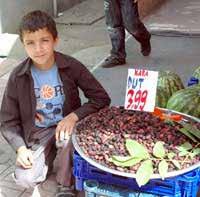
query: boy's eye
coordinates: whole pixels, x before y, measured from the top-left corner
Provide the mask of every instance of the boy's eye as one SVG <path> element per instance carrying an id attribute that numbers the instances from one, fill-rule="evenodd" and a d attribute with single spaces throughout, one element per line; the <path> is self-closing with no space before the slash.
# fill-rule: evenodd
<path id="1" fill-rule="evenodd" d="M 46 39 L 41 40 L 44 42 L 48 42 L 50 40 Z"/>
<path id="2" fill-rule="evenodd" d="M 32 42 L 27 42 L 26 45 L 31 45 L 35 43 Z"/>

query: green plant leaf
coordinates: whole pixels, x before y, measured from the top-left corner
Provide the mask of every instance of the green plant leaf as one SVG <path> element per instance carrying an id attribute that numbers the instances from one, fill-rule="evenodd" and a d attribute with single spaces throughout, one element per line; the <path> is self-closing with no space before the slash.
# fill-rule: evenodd
<path id="1" fill-rule="evenodd" d="M 186 156 L 188 153 L 189 155 L 189 152 L 185 150 L 182 151 L 177 154 L 181 157 Z"/>
<path id="2" fill-rule="evenodd" d="M 192 145 L 188 142 L 185 142 L 185 143 L 181 145 L 176 147 L 176 149 L 180 151 L 180 152 L 183 151 L 187 151 L 192 149 Z"/>
<path id="3" fill-rule="evenodd" d="M 164 179 L 168 171 L 168 163 L 164 160 L 162 160 L 159 164 L 158 168 L 159 172 L 159 173 L 161 176 L 164 181 Z"/>
<path id="4" fill-rule="evenodd" d="M 173 126 L 175 125 L 174 121 L 170 119 L 165 119 L 164 121 L 165 123 L 170 125 Z"/>
<path id="5" fill-rule="evenodd" d="M 195 148 L 194 150 L 193 148 L 193 153 L 196 153 L 194 154 L 199 155 L 200 153 L 200 148 Z"/>
<path id="6" fill-rule="evenodd" d="M 149 158 L 150 156 L 147 149 L 142 145 L 137 142 L 137 141 L 129 139 L 127 139 L 126 142 L 126 147 L 130 155 L 136 157 L 136 158 L 145 159 Z"/>
<path id="7" fill-rule="evenodd" d="M 192 153 L 189 153 L 189 157 L 192 159 L 196 156 Z"/>
<path id="8" fill-rule="evenodd" d="M 176 155 L 175 153 L 171 152 L 170 151 L 167 155 L 167 156 L 169 159 L 173 159 Z"/>
<path id="9" fill-rule="evenodd" d="M 176 168 L 181 169 L 181 167 L 180 163 L 176 160 L 171 160 L 171 161 Z"/>
<path id="10" fill-rule="evenodd" d="M 115 160 L 121 162 L 125 162 L 133 158 L 132 156 L 112 156 L 112 160 Z"/>
<path id="11" fill-rule="evenodd" d="M 176 168 L 180 169 L 181 167 L 180 163 L 176 160 L 172 159 L 177 155 L 173 152 L 169 152 L 167 155 L 169 159 L 173 164 Z"/>
<path id="12" fill-rule="evenodd" d="M 197 142 L 197 141 L 193 136 L 187 129 L 183 128 L 179 128 L 178 130 L 185 135 L 190 138 L 193 142 Z"/>
<path id="13" fill-rule="evenodd" d="M 200 148 L 197 148 L 193 149 L 194 150 L 190 153 L 190 157 L 193 158 L 198 155 L 200 155 Z"/>
<path id="14" fill-rule="evenodd" d="M 157 157 L 158 158 L 164 158 L 165 156 L 165 149 L 163 145 L 164 143 L 161 141 L 160 141 L 156 142 L 156 144 L 154 146 L 153 151 L 153 155 Z"/>
<path id="15" fill-rule="evenodd" d="M 145 160 L 145 161 L 141 163 L 141 165 L 137 171 L 136 174 L 136 181 L 140 188 L 143 184 L 144 185 L 148 182 L 150 178 L 153 173 L 153 168 L 152 161 L 150 160 Z"/>
<path id="16" fill-rule="evenodd" d="M 112 162 L 117 166 L 125 167 L 129 167 L 133 166 L 141 161 L 141 159 L 137 158 L 133 158 L 132 156 L 129 160 L 123 161 L 121 161 L 115 160 L 113 157 L 108 160 L 111 162 Z"/>
<path id="17" fill-rule="evenodd" d="M 199 139 L 200 139 L 200 130 L 191 124 L 185 122 L 181 122 L 183 123 L 180 123 L 186 130 Z"/>

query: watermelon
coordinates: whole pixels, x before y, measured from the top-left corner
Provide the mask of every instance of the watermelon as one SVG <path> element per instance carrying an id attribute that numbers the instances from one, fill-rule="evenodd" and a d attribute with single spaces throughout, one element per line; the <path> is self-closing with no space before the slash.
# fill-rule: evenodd
<path id="1" fill-rule="evenodd" d="M 168 101 L 167 106 L 166 108 L 170 109 L 194 116 L 198 118 L 200 118 L 200 84 L 197 84 L 178 91 L 171 96 Z"/>
<path id="2" fill-rule="evenodd" d="M 169 99 L 167 92 L 161 87 L 157 86 L 156 97 L 156 101 L 155 106 L 159 107 L 164 108 L 166 107 L 168 99 Z"/>
<path id="3" fill-rule="evenodd" d="M 198 79 L 200 82 L 200 66 L 194 71 L 193 76 L 194 77 Z"/>
<path id="4" fill-rule="evenodd" d="M 174 93 L 179 90 L 184 88 L 184 86 L 182 82 L 180 77 L 177 74 L 170 71 L 160 71 L 159 73 L 157 86 L 162 87 L 167 92 L 168 98 Z"/>

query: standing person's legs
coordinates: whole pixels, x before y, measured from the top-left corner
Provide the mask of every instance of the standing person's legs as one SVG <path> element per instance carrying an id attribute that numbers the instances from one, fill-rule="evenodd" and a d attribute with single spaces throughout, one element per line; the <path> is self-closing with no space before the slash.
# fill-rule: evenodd
<path id="1" fill-rule="evenodd" d="M 150 34 L 144 25 L 141 21 L 139 17 L 138 9 L 138 5 L 136 2 L 135 4 L 133 0 L 119 0 L 120 2 L 121 11 L 124 25 L 125 27 L 131 35 L 135 37 L 135 38 L 141 45 L 141 51 L 144 56 L 148 56 L 150 54 L 151 50 L 150 40 L 151 36 Z"/>
<path id="2" fill-rule="evenodd" d="M 123 24 L 121 12 L 119 5 L 119 1 L 117 0 L 104 0 L 104 7 L 106 23 L 108 31 L 111 41 L 112 47 L 111 52 L 111 56 L 107 58 L 103 64 L 100 66 L 107 67 L 111 67 L 116 65 L 125 64 L 126 53 L 125 50 L 125 30 Z"/>

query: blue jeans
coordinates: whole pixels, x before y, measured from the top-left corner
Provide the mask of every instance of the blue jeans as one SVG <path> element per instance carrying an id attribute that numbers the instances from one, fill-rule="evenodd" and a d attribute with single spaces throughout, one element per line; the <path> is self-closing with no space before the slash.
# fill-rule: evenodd
<path id="1" fill-rule="evenodd" d="M 109 34 L 111 41 L 112 46 L 111 55 L 120 58 L 124 59 L 126 58 L 125 45 L 125 28 L 138 42 L 142 43 L 149 39 L 150 38 L 150 34 L 147 30 L 143 23 L 140 21 L 138 11 L 138 7 L 137 3 L 134 3 L 134 0 L 104 0 L 104 8 L 106 20 L 106 23 Z"/>

